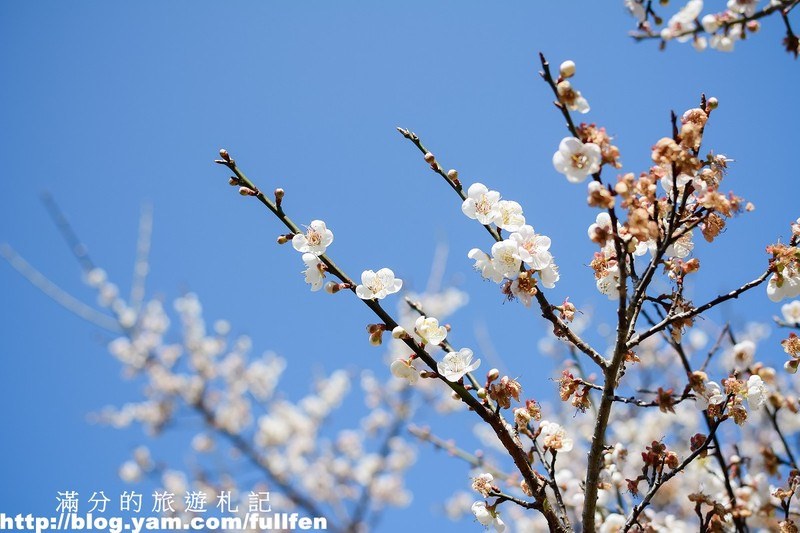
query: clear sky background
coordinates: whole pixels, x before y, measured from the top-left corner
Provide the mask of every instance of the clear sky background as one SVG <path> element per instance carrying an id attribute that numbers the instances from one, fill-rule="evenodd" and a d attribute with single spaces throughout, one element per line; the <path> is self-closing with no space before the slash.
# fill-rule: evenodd
<path id="1" fill-rule="evenodd" d="M 471 303 L 452 319 L 461 345 L 474 347 L 476 324 L 486 324 L 505 368 L 531 383 L 537 397 L 551 397 L 553 388 L 539 377 L 553 365 L 536 354 L 536 343 L 545 330 L 535 311 L 503 302 L 494 285 L 482 283 L 465 255 L 474 245 L 489 249 L 488 235 L 462 215 L 456 196 L 426 168 L 415 148 L 396 133 L 396 125 L 416 130 L 446 167 L 457 167 L 465 184 L 480 180 L 522 204 L 533 227 L 549 236 L 563 277 L 550 299 L 596 304 L 601 316 L 612 309 L 596 291 L 587 265 L 594 250 L 585 233 L 596 214 L 585 206 L 585 186 L 573 186 L 552 169 L 551 158 L 565 132 L 548 87 L 539 79 L 536 54 L 542 50 L 555 65 L 568 57 L 579 65 L 575 83 L 593 107 L 585 119 L 605 126 L 616 138 L 627 171 L 646 170 L 651 146 L 669 131 L 669 112 L 696 106 L 701 91 L 720 98 L 703 146 L 736 159 L 726 185 L 756 204 L 757 211 L 735 221 L 710 255 L 704 242 L 697 245 L 703 268 L 692 290 L 697 301 L 756 277 L 766 265 L 765 245 L 789 234 L 789 222 L 800 215 L 797 190 L 798 63 L 781 49 L 782 23 L 768 18 L 763 31 L 728 55 L 672 44 L 660 54 L 655 43 L 634 43 L 626 34 L 634 25 L 619 2 L 509 2 L 500 8 L 481 2 L 66 2 L 0 2 L 0 142 L 0 242 L 8 242 L 52 280 L 88 302 L 95 298 L 38 199 L 40 191 L 51 190 L 99 264 L 128 292 L 140 207 L 150 201 L 156 214 L 149 290 L 170 300 L 188 289 L 199 293 L 209 319 L 228 318 L 236 332 L 251 334 L 256 351 L 273 350 L 291 360 L 284 383 L 291 398 L 305 392 L 312 369 L 366 366 L 387 373 L 362 330 L 374 317 L 355 300 L 310 293 L 298 272 L 301 266 L 294 251 L 273 245 L 282 227 L 253 202 L 246 202 L 227 186 L 227 172 L 211 163 L 220 147 L 228 148 L 246 172 L 267 191 L 279 185 L 287 191 L 286 207 L 299 223 L 322 217 L 337 234 L 331 256 L 352 275 L 389 265 L 412 288 L 424 288 L 436 244 L 447 241 L 450 251 L 445 279 L 471 293 Z M 0 513 L 53 512 L 58 490 L 104 491 L 113 498 L 126 488 L 117 478 L 117 468 L 145 438 L 138 428 L 122 431 L 89 424 L 86 415 L 108 405 L 140 400 L 137 384 L 122 380 L 119 364 L 106 353 L 107 336 L 59 307 L 0 262 Z M 382 531 L 400 531 L 413 520 L 434 527 L 455 527 L 436 514 L 439 504 L 456 489 L 469 488 L 465 465 L 423 446 L 408 482 L 416 497 L 409 509 L 388 513 Z M 767 320 L 779 310 L 760 289 L 712 315 L 740 326 L 752 319 Z M 155 454 L 180 459 L 186 455 L 185 435 L 150 443 Z M 473 419 L 460 414 L 444 436 L 466 438 Z M 767 358 L 780 357 L 775 341 L 764 348 Z"/>

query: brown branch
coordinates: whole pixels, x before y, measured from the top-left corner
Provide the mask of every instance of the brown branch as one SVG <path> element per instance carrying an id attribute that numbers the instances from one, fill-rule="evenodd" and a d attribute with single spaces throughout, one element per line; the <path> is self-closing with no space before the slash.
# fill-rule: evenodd
<path id="1" fill-rule="evenodd" d="M 627 518 L 623 532 L 629 531 L 637 522 L 639 516 L 649 504 L 660 488 L 667 482 L 687 467 L 695 458 L 708 449 L 712 441 L 716 434 L 718 428 L 725 419 L 720 418 L 711 425 L 710 433 L 704 444 L 688 456 L 673 470 L 659 477 L 653 484 L 640 503 L 635 506 Z"/>
<path id="2" fill-rule="evenodd" d="M 508 423 L 497 413 L 490 411 L 461 384 L 448 381 L 437 373 L 437 377 L 456 393 L 462 401 L 466 404 L 491 427 L 509 454 L 525 480 L 533 490 L 541 495 L 537 501 L 540 510 L 547 520 L 551 531 L 567 531 L 570 525 L 561 523 L 541 488 L 541 481 L 537 478 L 517 437 L 511 434 Z M 239 184 L 253 191 L 253 195 L 263 204 L 289 229 L 295 234 L 300 233 L 300 229 L 284 212 L 282 208 L 265 196 L 253 182 L 248 179 L 225 150 L 220 150 L 222 158 L 215 162 L 225 166 L 234 173 Z M 410 335 L 401 340 L 432 370 L 436 372 L 437 362 Z M 358 299 L 366 305 L 379 317 L 390 331 L 399 325 L 382 307 L 377 300 Z M 355 284 L 325 253 L 318 257 L 328 268 L 328 272 L 337 277 L 355 294 Z"/>
<path id="3" fill-rule="evenodd" d="M 688 311 L 668 316 L 645 331 L 632 337 L 626 345 L 628 349 L 633 348 L 647 338 L 660 331 L 677 321 L 694 317 L 728 300 L 737 298 L 743 293 L 763 283 L 771 275 L 771 270 L 768 269 L 759 277 L 724 295 L 720 295 L 704 304 Z"/>

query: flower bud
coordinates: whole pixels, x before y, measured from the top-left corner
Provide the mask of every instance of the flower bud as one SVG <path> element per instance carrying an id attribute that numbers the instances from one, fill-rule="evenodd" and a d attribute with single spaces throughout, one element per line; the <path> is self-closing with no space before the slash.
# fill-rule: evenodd
<path id="1" fill-rule="evenodd" d="M 368 324 L 367 327 L 367 332 L 371 334 L 374 334 L 378 332 L 382 332 L 385 328 L 386 327 L 382 324 Z"/>
<path id="2" fill-rule="evenodd" d="M 251 189 L 243 186 L 239 188 L 239 194 L 243 196 L 255 196 L 256 192 Z"/>
<path id="3" fill-rule="evenodd" d="M 452 181 L 457 181 L 458 179 L 458 171 L 455 169 L 450 169 L 447 173 L 447 177 Z"/>
<path id="4" fill-rule="evenodd" d="M 277 243 L 280 245 L 286 244 L 289 240 L 288 236 L 286 235 L 279 235 L 277 238 Z"/>
<path id="5" fill-rule="evenodd" d="M 405 329 L 401 326 L 396 326 L 392 331 L 392 337 L 396 339 L 402 339 L 407 338 L 408 334 Z"/>
<path id="6" fill-rule="evenodd" d="M 240 180 L 235 176 L 231 176 L 229 179 L 229 185 L 233 186 L 237 186 L 240 185 Z"/>
<path id="7" fill-rule="evenodd" d="M 428 152 L 427 151 L 424 155 L 424 159 L 427 163 L 432 164 L 435 162 L 435 157 L 432 153 Z"/>
<path id="8" fill-rule="evenodd" d="M 230 156 L 226 149 L 220 149 L 219 153 L 221 158 L 226 162 L 230 162 L 231 160 Z"/>
<path id="9" fill-rule="evenodd" d="M 377 346 L 381 345 L 382 341 L 382 331 L 378 331 L 376 332 L 371 334 L 369 338 L 370 345 Z"/>
<path id="10" fill-rule="evenodd" d="M 342 289 L 341 288 L 339 284 L 335 282 L 331 281 L 332 282 L 328 282 L 325 286 L 325 291 L 330 294 L 334 294 L 338 292 Z"/>
<path id="11" fill-rule="evenodd" d="M 559 71 L 561 78 L 566 79 L 574 76 L 576 68 L 575 64 L 572 60 L 568 60 L 561 63 Z"/>
<path id="12" fill-rule="evenodd" d="M 798 359 L 791 359 L 784 364 L 784 368 L 788 373 L 793 374 L 797 373 L 798 367 L 799 364 L 800 366 L 800 360 Z"/>
<path id="13" fill-rule="evenodd" d="M 497 380 L 499 377 L 499 370 L 496 368 L 492 368 L 487 374 L 487 380 L 490 382 Z"/>
<path id="14" fill-rule="evenodd" d="M 747 22 L 746 26 L 748 30 L 752 33 L 756 33 L 761 29 L 761 25 L 759 21 L 757 20 L 751 20 Z"/>
<path id="15" fill-rule="evenodd" d="M 277 188 L 274 192 L 275 201 L 276 205 L 280 207 L 283 197 L 284 199 L 285 191 L 281 188 Z"/>
<path id="16" fill-rule="evenodd" d="M 477 390 L 477 394 L 478 398 L 483 399 L 485 399 L 487 396 L 487 392 L 485 388 L 482 387 Z"/>
<path id="17" fill-rule="evenodd" d="M 718 100 L 716 97 L 712 97 L 707 100 L 707 109 L 712 110 L 717 108 L 719 104 Z"/>

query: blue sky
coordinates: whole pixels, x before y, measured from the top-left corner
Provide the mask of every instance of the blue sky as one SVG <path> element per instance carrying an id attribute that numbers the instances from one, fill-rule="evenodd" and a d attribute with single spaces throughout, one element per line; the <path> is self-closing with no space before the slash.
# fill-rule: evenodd
<path id="1" fill-rule="evenodd" d="M 466 183 L 480 180 L 522 204 L 533 227 L 550 236 L 563 279 L 551 297 L 604 306 L 586 266 L 594 249 L 584 235 L 595 214 L 585 206 L 585 188 L 571 185 L 553 170 L 550 159 L 565 131 L 548 89 L 539 79 L 536 55 L 541 50 L 556 64 L 569 57 L 579 65 L 575 83 L 593 107 L 586 119 L 605 126 L 616 138 L 627 171 L 646 170 L 651 144 L 669 133 L 669 112 L 695 106 L 702 91 L 722 102 L 706 134 L 705 146 L 736 159 L 727 185 L 756 204 L 757 210 L 734 222 L 711 254 L 698 245 L 703 269 L 693 290 L 699 300 L 757 276 L 767 262 L 763 246 L 788 233 L 788 222 L 797 218 L 796 91 L 800 77 L 796 62 L 780 49 L 780 20 L 766 20 L 762 31 L 729 55 L 674 44 L 661 54 L 653 43 L 634 44 L 626 34 L 633 24 L 618 2 L 506 3 L 501 10 L 480 2 L 327 3 L 273 2 L 3 2 L 0 6 L 0 143 L 4 153 L 0 187 L 0 242 L 8 242 L 52 280 L 88 302 L 94 298 L 38 198 L 43 190 L 52 192 L 99 263 L 128 291 L 140 206 L 150 201 L 156 214 L 149 288 L 169 300 L 189 289 L 201 295 L 209 319 L 228 318 L 237 332 L 251 334 L 257 352 L 271 349 L 290 359 L 286 385 L 303 390 L 311 369 L 365 366 L 384 372 L 362 329 L 373 317 L 356 301 L 309 293 L 298 273 L 297 256 L 272 244 L 282 228 L 252 202 L 245 202 L 226 185 L 226 172 L 211 163 L 220 147 L 228 148 L 251 178 L 267 190 L 280 185 L 287 191 L 286 208 L 299 223 L 322 217 L 337 234 L 332 257 L 354 277 L 363 269 L 390 266 L 412 288 L 423 288 L 436 244 L 446 240 L 450 250 L 446 279 L 471 293 L 470 305 L 453 317 L 462 346 L 475 342 L 474 325 L 485 322 L 507 366 L 524 380 L 552 364 L 536 356 L 536 342 L 545 330 L 534 311 L 501 303 L 501 295 L 473 274 L 465 253 L 474 246 L 490 247 L 486 235 L 461 215 L 456 196 L 427 169 L 415 149 L 395 132 L 396 125 L 414 129 L 447 167 L 457 167 Z M 0 264 L 0 425 L 5 428 L 0 466 L 0 513 L 45 512 L 54 509 L 57 489 L 123 491 L 115 470 L 145 438 L 139 430 L 119 431 L 87 423 L 87 413 L 139 398 L 137 385 L 121 379 L 119 365 L 104 351 L 108 337 L 57 306 L 4 264 Z M 464 466 L 424 447 L 408 483 L 416 491 L 411 510 L 391 512 L 382 530 L 392 531 L 409 518 L 428 517 L 454 489 L 468 487 Z M 751 319 L 767 320 L 778 311 L 760 289 L 714 315 L 741 324 Z M 185 444 L 180 435 L 151 445 L 180 462 Z M 439 516 L 428 523 L 448 527 Z M 430 468 L 443 473 L 431 481 Z"/>

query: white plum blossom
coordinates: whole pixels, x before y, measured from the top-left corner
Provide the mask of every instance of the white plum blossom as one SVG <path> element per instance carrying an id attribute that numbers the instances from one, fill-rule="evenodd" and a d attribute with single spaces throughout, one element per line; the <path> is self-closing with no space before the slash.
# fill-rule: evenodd
<path id="1" fill-rule="evenodd" d="M 747 400 L 752 410 L 758 409 L 767 402 L 768 390 L 766 385 L 760 376 L 754 374 L 750 376 L 747 382 Z"/>
<path id="2" fill-rule="evenodd" d="M 555 283 L 560 280 L 560 276 L 557 265 L 552 262 L 546 268 L 542 269 L 539 273 L 542 283 L 545 288 L 551 289 L 555 287 Z"/>
<path id="3" fill-rule="evenodd" d="M 513 280 L 510 286 L 510 290 L 512 295 L 517 298 L 527 307 L 529 307 L 535 290 L 535 286 L 532 286 L 532 282 L 528 274 L 526 273 Z"/>
<path id="4" fill-rule="evenodd" d="M 417 382 L 419 378 L 419 373 L 412 363 L 403 359 L 397 359 L 391 363 L 390 368 L 391 374 L 400 379 L 406 379 L 411 385 Z"/>
<path id="5" fill-rule="evenodd" d="M 800 324 L 800 300 L 793 300 L 792 302 L 785 304 L 781 307 L 781 311 L 785 322 L 796 325 Z"/>
<path id="6" fill-rule="evenodd" d="M 468 255 L 469 258 L 475 260 L 474 268 L 479 271 L 484 279 L 490 279 L 496 283 L 498 283 L 502 281 L 504 277 L 502 272 L 495 268 L 493 261 L 488 254 L 477 248 L 473 248 Z"/>
<path id="7" fill-rule="evenodd" d="M 593 143 L 583 143 L 578 139 L 574 137 L 567 137 L 562 140 L 557 151 L 553 157 L 553 164 L 557 172 L 564 174 L 568 180 L 573 183 L 583 182 L 588 176 L 599 171 L 602 158 L 601 150 L 599 146 Z"/>
<path id="8" fill-rule="evenodd" d="M 462 204 L 462 210 L 465 215 L 472 219 L 476 219 L 482 224 L 486 225 L 494 223 L 500 220 L 501 215 L 499 203 L 500 201 L 500 193 L 496 191 L 491 191 L 484 185 L 480 183 L 474 183 L 469 188 L 467 192 L 467 198 Z"/>
<path id="9" fill-rule="evenodd" d="M 685 258 L 691 253 L 694 247 L 692 239 L 694 233 L 690 230 L 684 234 L 666 248 L 665 255 L 669 257 Z"/>
<path id="10" fill-rule="evenodd" d="M 446 354 L 442 362 L 437 363 L 437 372 L 451 382 L 456 382 L 462 378 L 469 372 L 476 370 L 481 364 L 480 358 L 473 362 L 473 351 L 467 348 L 463 348 L 457 352 L 450 352 Z"/>
<path id="11" fill-rule="evenodd" d="M 486 527 L 492 526 L 497 533 L 502 533 L 505 529 L 506 526 L 495 510 L 488 509 L 484 501 L 475 501 L 471 508 L 472 512 L 479 523 Z"/>
<path id="12" fill-rule="evenodd" d="M 711 405 L 718 405 L 723 403 L 726 399 L 726 397 L 718 383 L 712 381 L 705 384 L 705 387 L 703 393 L 697 396 L 696 401 L 697 406 L 702 410 L 707 409 Z"/>
<path id="13" fill-rule="evenodd" d="M 304 253 L 301 257 L 307 268 L 304 272 L 306 283 L 311 284 L 311 291 L 318 291 L 323 287 L 325 275 L 323 269 L 324 265 L 317 255 L 310 253 Z"/>
<path id="14" fill-rule="evenodd" d="M 358 297 L 365 300 L 374 299 L 383 299 L 388 295 L 398 292 L 401 288 L 403 283 L 401 279 L 396 279 L 393 271 L 387 268 L 382 268 L 376 272 L 369 270 L 364 271 L 361 276 L 362 283 L 356 287 L 356 293 Z"/>
<path id="15" fill-rule="evenodd" d="M 580 91 L 574 89 L 569 81 L 563 80 L 557 84 L 557 92 L 559 96 L 559 100 L 571 111 L 576 111 L 582 114 L 586 114 L 591 110 L 587 100 L 581 95 Z"/>
<path id="16" fill-rule="evenodd" d="M 619 291 L 618 289 L 620 280 L 619 273 L 619 268 L 616 264 L 608 267 L 604 275 L 596 279 L 596 286 L 599 292 L 607 296 L 610 300 L 614 301 L 619 299 Z"/>
<path id="17" fill-rule="evenodd" d="M 495 221 L 498 227 L 511 232 L 516 231 L 525 224 L 525 218 L 520 204 L 514 201 L 506 200 L 502 200 L 497 203 L 499 215 Z"/>
<path id="18" fill-rule="evenodd" d="M 415 325 L 415 330 L 426 343 L 434 345 L 438 345 L 444 341 L 447 336 L 447 330 L 444 326 L 440 326 L 438 319 L 431 317 L 421 316 L 417 318 Z"/>
<path id="19" fill-rule="evenodd" d="M 490 493 L 493 490 L 492 485 L 494 478 L 491 473 L 483 473 L 473 479 L 472 488 L 476 491 L 480 493 L 484 497 L 488 497 Z"/>
<path id="20" fill-rule="evenodd" d="M 551 264 L 553 259 L 549 251 L 551 244 L 551 239 L 543 235 L 536 234 L 530 225 L 522 225 L 518 231 L 513 233 L 509 236 L 509 240 L 514 242 L 518 248 L 517 254 L 522 261 L 535 270 L 542 270 Z"/>
<path id="21" fill-rule="evenodd" d="M 557 423 L 543 420 L 540 425 L 540 437 L 544 445 L 548 448 L 562 452 L 568 452 L 572 450 L 574 443 L 572 438 L 568 437 L 564 428 Z"/>
<path id="22" fill-rule="evenodd" d="M 515 241 L 507 239 L 494 244 L 491 251 L 493 258 L 492 263 L 495 269 L 504 276 L 510 279 L 515 277 L 519 273 L 521 264 L 520 248 Z"/>
<path id="23" fill-rule="evenodd" d="M 769 280 L 767 286 L 767 294 L 771 301 L 776 302 L 780 301 L 786 298 L 794 298 L 800 295 L 800 271 L 792 265 L 787 265 L 782 272 L 782 280 L 779 279 L 777 274 L 773 274 Z"/>
<path id="24" fill-rule="evenodd" d="M 695 178 L 691 175 L 684 173 L 679 173 L 674 179 L 674 181 L 677 186 L 678 192 L 682 194 L 687 183 L 692 183 Z M 673 178 L 670 171 L 670 174 L 664 176 L 660 179 L 660 183 L 667 195 L 671 197 L 673 194 Z"/>
<path id="25" fill-rule="evenodd" d="M 333 232 L 327 228 L 324 221 L 318 220 L 314 220 L 309 225 L 305 234 L 299 233 L 294 235 L 292 239 L 292 244 L 295 249 L 302 253 L 311 253 L 317 256 L 324 254 L 327 248 L 333 241 Z"/>

